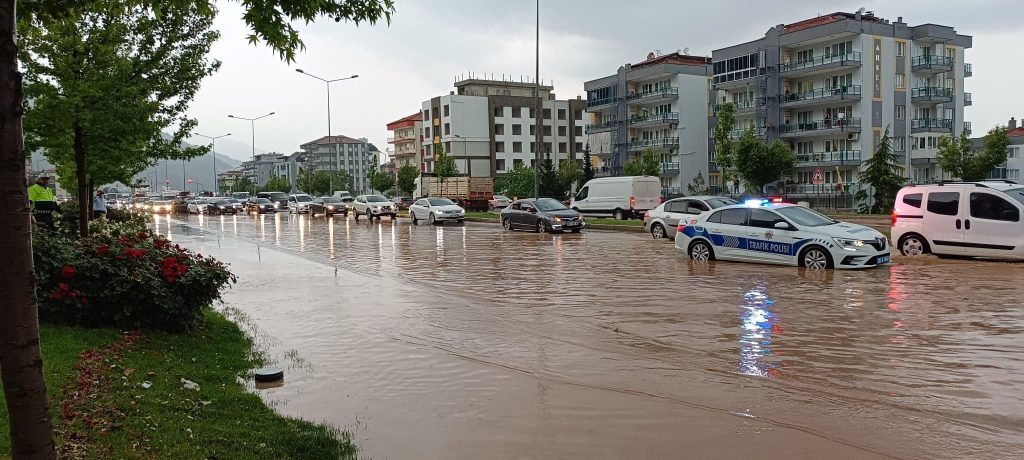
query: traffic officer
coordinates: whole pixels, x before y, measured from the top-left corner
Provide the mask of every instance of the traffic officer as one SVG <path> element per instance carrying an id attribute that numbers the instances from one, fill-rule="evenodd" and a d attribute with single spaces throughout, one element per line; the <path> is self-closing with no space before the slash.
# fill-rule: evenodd
<path id="1" fill-rule="evenodd" d="M 57 211 L 57 205 L 53 191 L 49 187 L 50 178 L 45 172 L 37 178 L 37 182 L 28 188 L 28 195 L 30 203 L 30 208 L 35 221 L 39 225 L 50 230 L 54 228 L 54 222 L 53 213 Z"/>

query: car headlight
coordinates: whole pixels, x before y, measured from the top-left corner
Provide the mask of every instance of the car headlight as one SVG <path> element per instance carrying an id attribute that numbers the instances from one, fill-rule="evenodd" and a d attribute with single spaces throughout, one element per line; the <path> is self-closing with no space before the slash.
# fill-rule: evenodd
<path id="1" fill-rule="evenodd" d="M 333 210 L 336 208 L 333 206 L 327 206 L 327 209 L 329 210 Z"/>
<path id="2" fill-rule="evenodd" d="M 862 240 L 851 239 L 839 238 L 833 238 L 834 241 L 841 246 L 849 248 L 860 248 L 865 246 L 866 242 Z"/>
<path id="3" fill-rule="evenodd" d="M 278 208 L 280 204 L 276 202 L 273 204 L 274 208 Z"/>
<path id="4" fill-rule="evenodd" d="M 550 219 L 554 222 L 561 222 L 562 220 L 561 218 L 557 216 L 554 216 Z"/>

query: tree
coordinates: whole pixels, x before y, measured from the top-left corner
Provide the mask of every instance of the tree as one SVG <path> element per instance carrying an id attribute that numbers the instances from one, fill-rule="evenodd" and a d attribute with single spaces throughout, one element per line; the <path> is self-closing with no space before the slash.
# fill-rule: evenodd
<path id="1" fill-rule="evenodd" d="M 438 142 L 435 146 L 434 174 L 439 183 L 443 183 L 446 178 L 457 176 L 459 173 L 454 157 L 446 153 L 442 144 Z"/>
<path id="2" fill-rule="evenodd" d="M 560 166 L 557 172 L 559 182 L 563 196 L 571 192 L 574 186 L 583 176 L 583 171 L 578 160 L 571 159 L 568 159 L 561 161 Z"/>
<path id="3" fill-rule="evenodd" d="M 538 170 L 539 181 L 539 196 L 544 197 L 556 197 L 561 199 L 564 195 L 559 179 L 558 174 L 554 167 L 550 154 L 547 154 L 544 159 L 540 163 Z"/>
<path id="4" fill-rule="evenodd" d="M 624 170 L 627 176 L 651 176 L 656 177 L 660 176 L 662 168 L 660 159 L 657 154 L 653 149 L 647 149 L 639 158 L 631 159 L 624 164 Z"/>
<path id="5" fill-rule="evenodd" d="M 246 176 L 242 176 L 233 183 L 229 190 L 231 193 L 244 192 L 249 192 L 253 189 L 255 185 L 251 179 Z"/>
<path id="6" fill-rule="evenodd" d="M 746 130 L 735 147 L 734 156 L 734 166 L 737 172 L 742 175 L 748 186 L 760 193 L 764 185 L 779 180 L 783 175 L 791 172 L 796 165 L 796 157 L 786 143 L 778 140 L 769 145 L 755 135 L 753 129 Z"/>
<path id="7" fill-rule="evenodd" d="M 383 172 L 376 173 L 371 181 L 372 188 L 382 193 L 388 193 L 395 185 L 395 181 L 390 174 Z"/>
<path id="8" fill-rule="evenodd" d="M 966 131 L 962 131 L 960 137 L 943 136 L 939 141 L 937 159 L 939 166 L 953 177 L 968 181 L 984 180 L 992 170 L 1007 161 L 1009 140 L 1007 127 L 997 126 L 988 132 L 984 139 L 984 148 L 980 151 L 976 151 L 967 135 Z"/>
<path id="9" fill-rule="evenodd" d="M 0 372 L 9 412 L 13 459 L 48 459 L 56 457 L 39 346 L 38 320 L 33 269 L 30 216 L 27 195 L 22 129 L 23 98 L 22 77 L 18 69 L 15 0 L 0 0 L 0 121 L 0 165 L 0 186 L 6 198 L 7 206 L 0 206 L 0 254 L 5 254 L 5 263 L 0 265 L 0 297 L 6 300 L 0 308 Z M 253 44 L 263 41 L 286 62 L 291 62 L 303 44 L 292 24 L 311 21 L 323 16 L 338 20 L 373 23 L 383 19 L 389 22 L 394 8 L 392 0 L 362 0 L 341 2 L 317 0 L 274 1 L 262 3 L 246 3 L 248 9 L 243 17 L 252 32 L 247 39 Z M 30 25 L 38 21 L 65 17 L 86 6 L 100 1 L 54 2 L 22 2 L 16 19 Z M 194 6 L 198 15 L 211 16 L 215 13 L 214 1 L 204 0 L 166 2 L 151 0 L 135 0 L 130 3 L 136 8 L 163 12 L 180 5 Z M 22 29 L 23 36 L 33 32 Z"/>
<path id="10" fill-rule="evenodd" d="M 520 164 L 510 171 L 496 181 L 495 185 L 495 189 L 510 197 L 514 198 L 530 197 L 534 194 L 535 172 L 533 168 Z"/>
<path id="11" fill-rule="evenodd" d="M 705 195 L 711 193 L 710 189 L 706 184 L 701 172 L 698 173 L 694 178 L 691 184 L 688 185 L 687 188 L 690 195 Z"/>
<path id="12" fill-rule="evenodd" d="M 898 156 L 892 151 L 891 138 L 887 127 L 873 155 L 864 162 L 864 171 L 859 175 L 861 184 L 867 186 L 856 193 L 855 198 L 862 203 L 859 207 L 861 212 L 876 213 L 887 213 L 892 209 L 897 193 L 904 183 L 903 167 L 898 165 Z M 873 190 L 873 194 L 869 195 L 869 189 Z M 868 203 L 869 197 L 873 199 Z"/>
<path id="13" fill-rule="evenodd" d="M 399 192 L 405 195 L 412 195 L 416 187 L 416 179 L 419 175 L 419 169 L 415 166 L 411 164 L 405 164 L 398 169 L 396 184 Z"/>
<path id="14" fill-rule="evenodd" d="M 718 106 L 716 113 L 717 123 L 713 131 L 713 136 L 715 143 L 715 162 L 722 171 L 726 173 L 735 166 L 735 159 L 734 155 L 735 147 L 732 137 L 732 132 L 735 127 L 735 105 L 732 103 L 723 103 Z M 723 180 L 728 180 L 728 174 L 723 174 Z"/>
<path id="15" fill-rule="evenodd" d="M 282 192 L 289 193 L 291 190 L 291 185 L 287 178 L 278 176 L 271 178 L 263 188 L 264 191 Z"/>
<path id="16" fill-rule="evenodd" d="M 595 177 L 595 172 L 593 166 L 592 158 L 589 152 L 589 147 L 584 153 L 582 173 L 582 178 L 580 182 L 585 183 L 591 180 Z"/>

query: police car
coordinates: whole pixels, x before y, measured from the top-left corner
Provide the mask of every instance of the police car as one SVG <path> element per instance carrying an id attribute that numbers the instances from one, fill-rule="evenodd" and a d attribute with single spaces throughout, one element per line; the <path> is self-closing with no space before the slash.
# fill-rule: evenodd
<path id="1" fill-rule="evenodd" d="M 685 251 L 693 260 L 704 261 L 717 259 L 801 266 L 814 269 L 838 268 L 845 269 L 875 267 L 890 262 L 890 249 L 886 237 L 874 229 L 856 224 L 838 222 L 810 209 L 786 203 L 771 203 L 767 200 L 752 200 L 741 204 L 719 208 L 685 220 L 677 228 L 676 247 Z"/>

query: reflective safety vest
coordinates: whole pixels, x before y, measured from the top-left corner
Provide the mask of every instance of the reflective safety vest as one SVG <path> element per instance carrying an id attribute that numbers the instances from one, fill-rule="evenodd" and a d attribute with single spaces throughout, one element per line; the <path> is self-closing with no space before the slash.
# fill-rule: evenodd
<path id="1" fill-rule="evenodd" d="M 42 186 L 37 183 L 28 188 L 28 195 L 31 209 L 33 213 L 53 213 L 57 208 L 54 194 L 50 188 Z"/>

